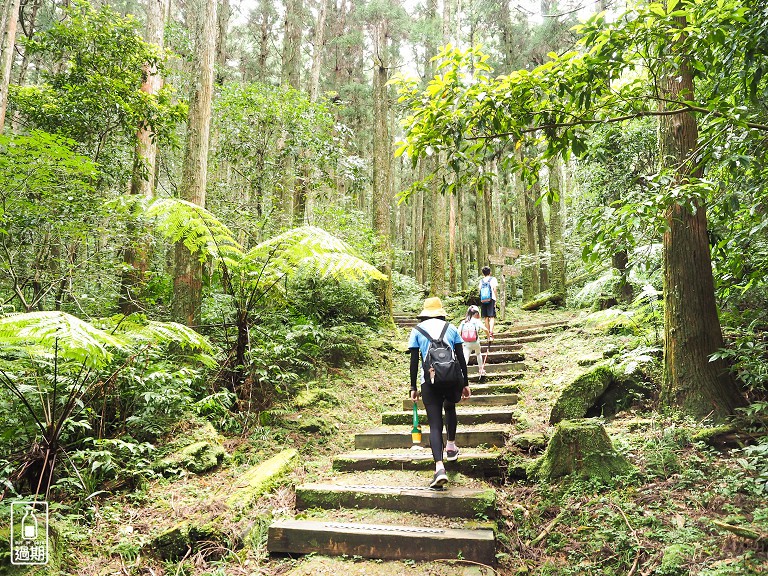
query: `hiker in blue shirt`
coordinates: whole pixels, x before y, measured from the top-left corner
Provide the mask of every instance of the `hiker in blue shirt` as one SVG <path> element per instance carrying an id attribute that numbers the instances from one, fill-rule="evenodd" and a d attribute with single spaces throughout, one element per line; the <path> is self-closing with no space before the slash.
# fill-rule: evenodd
<path id="1" fill-rule="evenodd" d="M 433 297 L 425 300 L 424 309 L 417 317 L 423 320 L 411 332 L 408 345 L 410 352 L 410 371 L 411 397 L 414 401 L 418 400 L 417 376 L 420 356 L 423 362 L 421 380 L 421 396 L 426 410 L 430 432 L 430 441 L 433 458 L 435 462 L 435 473 L 429 488 L 441 489 L 448 481 L 443 462 L 443 409 L 445 413 L 445 426 L 447 434 L 446 455 L 445 460 L 450 462 L 458 459 L 459 451 L 455 443 L 457 425 L 456 404 L 463 398 L 469 398 L 471 393 L 468 383 L 467 368 L 462 349 L 462 340 L 456 328 L 446 321 L 446 313 L 439 298 Z M 443 341 L 450 352 L 443 365 L 450 365 L 455 374 L 455 378 L 447 383 L 433 382 L 432 377 L 436 372 L 426 365 L 427 359 L 432 357 L 430 347 L 435 348 L 435 343 Z"/>

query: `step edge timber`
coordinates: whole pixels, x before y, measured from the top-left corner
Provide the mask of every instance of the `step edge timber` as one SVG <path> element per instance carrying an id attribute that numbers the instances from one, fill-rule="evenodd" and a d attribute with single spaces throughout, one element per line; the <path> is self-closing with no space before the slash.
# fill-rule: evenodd
<path id="1" fill-rule="evenodd" d="M 442 491 L 437 491 L 422 487 L 368 486 L 312 483 L 296 486 L 296 509 L 303 510 L 314 508 L 328 509 L 347 508 L 370 508 L 438 515 L 449 517 L 474 518 L 481 514 L 492 519 L 496 514 L 496 492 L 491 488 L 482 489 L 474 488 L 452 488 Z"/>
<path id="2" fill-rule="evenodd" d="M 386 525 L 298 520 L 272 522 L 268 530 L 267 548 L 270 553 L 306 554 L 314 552 L 322 554 L 355 556 L 399 560 L 407 559 L 420 560 L 434 560 L 447 557 L 446 551 L 461 551 L 461 557 L 467 560 L 488 564 L 495 564 L 495 535 L 492 530 L 442 529 Z"/>
<path id="3" fill-rule="evenodd" d="M 347 472 L 370 470 L 410 470 L 430 472 L 434 472 L 434 463 L 430 449 L 415 451 L 400 449 L 401 453 L 379 454 L 365 454 L 372 451 L 363 450 L 345 453 L 335 456 L 332 463 L 332 470 Z M 479 475 L 485 477 L 500 477 L 505 466 L 500 452 L 476 452 L 462 451 L 457 461 L 446 463 L 446 469 L 449 473 L 457 471 L 467 475 Z M 429 479 L 425 477 L 425 483 Z"/>
<path id="4" fill-rule="evenodd" d="M 519 401 L 519 395 L 516 393 L 503 393 L 501 394 L 473 394 L 470 398 L 464 399 L 459 403 L 459 406 L 491 406 L 495 407 L 512 406 L 516 405 Z M 413 400 L 407 398 L 403 400 L 403 411 L 412 410 Z M 424 409 L 423 401 L 420 399 L 417 403 L 419 410 Z"/>
<path id="5" fill-rule="evenodd" d="M 354 444 L 356 450 L 377 449 L 405 449 L 413 446 L 410 432 L 404 429 L 400 431 L 385 429 L 373 430 L 355 434 Z M 455 440 L 460 447 L 471 448 L 482 446 L 504 447 L 511 436 L 511 427 L 507 429 L 469 430 L 464 426 L 457 431 Z M 422 442 L 418 445 L 426 448 L 431 446 L 429 435 L 429 426 L 424 426 L 422 432 Z M 445 431 L 443 435 L 444 442 L 448 441 Z"/>

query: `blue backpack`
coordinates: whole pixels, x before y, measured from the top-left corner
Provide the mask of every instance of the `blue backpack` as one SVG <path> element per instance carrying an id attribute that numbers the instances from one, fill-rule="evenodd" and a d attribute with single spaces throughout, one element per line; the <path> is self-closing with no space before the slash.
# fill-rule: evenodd
<path id="1" fill-rule="evenodd" d="M 490 281 L 482 280 L 480 287 L 480 299 L 481 303 L 487 303 L 492 301 L 492 291 Z"/>

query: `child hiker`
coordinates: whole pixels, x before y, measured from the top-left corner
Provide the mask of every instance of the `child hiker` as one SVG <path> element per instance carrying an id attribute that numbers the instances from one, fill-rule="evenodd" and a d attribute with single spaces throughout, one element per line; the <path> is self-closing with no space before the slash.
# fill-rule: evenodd
<path id="1" fill-rule="evenodd" d="M 411 332 L 408 345 L 410 352 L 410 398 L 418 401 L 417 376 L 420 355 L 422 360 L 421 395 L 427 413 L 430 443 L 436 470 L 429 488 L 441 489 L 448 481 L 443 460 L 443 409 L 445 413 L 445 426 L 447 434 L 446 454 L 445 461 L 454 461 L 458 459 L 459 450 L 455 444 L 457 426 L 456 403 L 471 396 L 467 375 L 467 368 L 462 349 L 462 340 L 456 328 L 446 321 L 446 313 L 439 298 L 435 297 L 425 299 L 423 311 L 417 317 L 422 320 Z"/>
<path id="2" fill-rule="evenodd" d="M 484 362 L 481 350 L 479 331 L 488 332 L 487 328 L 480 319 L 480 311 L 477 306 L 471 305 L 468 309 L 465 318 L 460 324 L 458 330 L 463 341 L 463 354 L 467 366 L 472 352 L 476 355 L 480 376 L 485 375 Z"/>

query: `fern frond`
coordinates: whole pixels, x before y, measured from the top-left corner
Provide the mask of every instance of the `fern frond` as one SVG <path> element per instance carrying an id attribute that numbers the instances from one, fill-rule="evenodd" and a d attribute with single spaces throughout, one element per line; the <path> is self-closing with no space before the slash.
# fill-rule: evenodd
<path id="1" fill-rule="evenodd" d="M 270 257 L 269 268 L 289 274 L 300 268 L 307 268 L 324 276 L 343 277 L 353 279 L 387 279 L 380 271 L 354 254 L 354 250 L 345 242 L 320 228 L 312 226 L 304 226 L 287 231 L 256 246 L 245 255 L 244 261 L 248 263 L 262 261 Z"/>
<path id="2" fill-rule="evenodd" d="M 214 348 L 207 338 L 187 326 L 173 322 L 163 322 L 146 320 L 142 315 L 133 315 L 125 318 L 118 316 L 102 319 L 98 322 L 101 327 L 117 334 L 134 343 L 174 344 L 182 348 L 207 353 L 212 353 Z"/>
<path id="3" fill-rule="evenodd" d="M 146 214 L 150 217 L 155 218 L 160 232 L 175 243 L 180 241 L 194 254 L 200 253 L 200 259 L 204 260 L 208 257 L 229 260 L 228 264 L 237 263 L 242 259 L 243 249 L 226 226 L 211 213 L 204 208 L 193 203 L 179 199 L 166 198 L 154 200 L 148 207 Z"/>
<path id="4" fill-rule="evenodd" d="M 63 312 L 48 312 L 15 313 L 0 318 L 0 347 L 16 348 L 33 357 L 41 359 L 49 358 L 57 345 L 59 358 L 85 364 L 90 367 L 99 367 L 109 362 L 112 357 L 111 349 L 123 350 L 127 344 L 122 338 L 110 334 L 76 317 Z"/>

